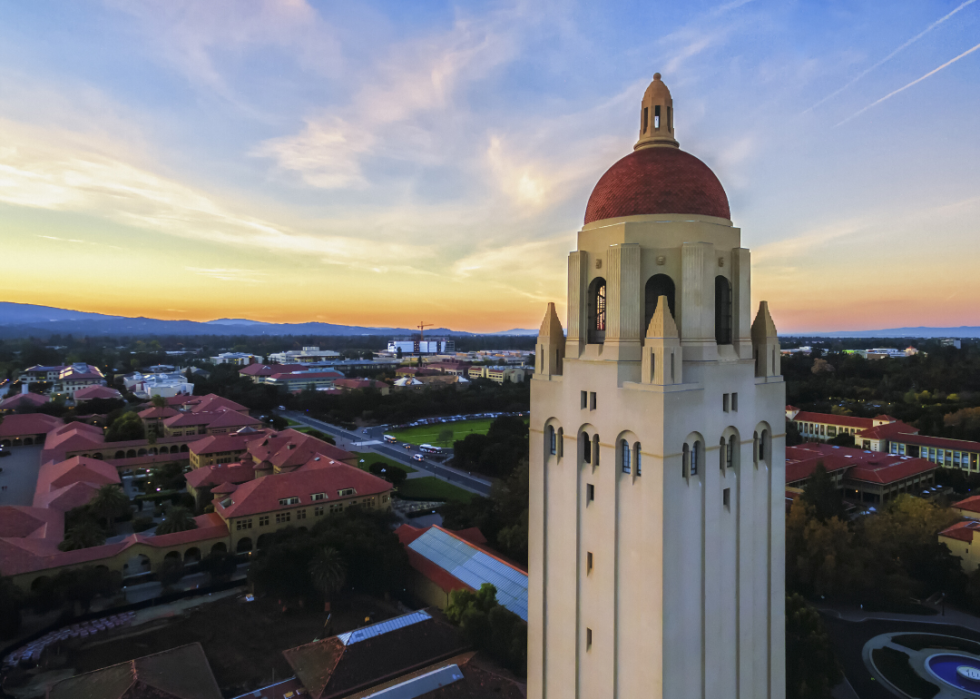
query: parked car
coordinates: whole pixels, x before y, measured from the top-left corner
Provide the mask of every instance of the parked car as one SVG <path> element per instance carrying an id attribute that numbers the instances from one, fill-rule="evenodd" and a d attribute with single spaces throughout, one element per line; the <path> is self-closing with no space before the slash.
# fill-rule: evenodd
<path id="1" fill-rule="evenodd" d="M 416 454 L 412 457 L 414 461 L 422 462 L 426 459 L 425 458 L 423 454 Z"/>

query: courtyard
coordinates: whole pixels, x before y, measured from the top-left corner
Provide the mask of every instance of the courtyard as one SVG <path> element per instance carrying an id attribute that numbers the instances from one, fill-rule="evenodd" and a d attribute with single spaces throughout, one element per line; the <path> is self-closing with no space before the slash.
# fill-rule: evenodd
<path id="1" fill-rule="evenodd" d="M 0 459 L 0 486 L 6 486 L 6 490 L 0 490 L 0 505 L 23 506 L 32 506 L 37 483 L 42 445 L 32 446 L 17 446 L 8 448 L 11 456 Z"/>

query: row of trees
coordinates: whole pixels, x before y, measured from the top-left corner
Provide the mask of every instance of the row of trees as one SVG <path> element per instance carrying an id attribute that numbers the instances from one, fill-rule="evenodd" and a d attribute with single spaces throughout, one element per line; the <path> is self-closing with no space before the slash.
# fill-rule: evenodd
<path id="1" fill-rule="evenodd" d="M 453 465 L 457 468 L 468 471 L 475 471 L 494 478 L 506 478 L 520 461 L 527 458 L 528 450 L 528 425 L 522 417 L 502 416 L 492 422 L 487 434 L 470 434 L 454 443 Z"/>

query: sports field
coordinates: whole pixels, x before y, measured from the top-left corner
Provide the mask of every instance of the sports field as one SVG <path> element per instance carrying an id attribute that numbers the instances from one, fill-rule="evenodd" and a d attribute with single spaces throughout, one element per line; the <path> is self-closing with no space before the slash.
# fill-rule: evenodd
<path id="1" fill-rule="evenodd" d="M 460 440 L 469 434 L 486 434 L 493 420 L 492 418 L 478 419 L 420 426 L 387 432 L 402 442 L 408 442 L 414 444 L 429 444 L 451 448 L 454 441 Z M 440 433 L 446 430 L 451 430 L 453 434 L 452 438 L 447 441 L 440 440 Z"/>

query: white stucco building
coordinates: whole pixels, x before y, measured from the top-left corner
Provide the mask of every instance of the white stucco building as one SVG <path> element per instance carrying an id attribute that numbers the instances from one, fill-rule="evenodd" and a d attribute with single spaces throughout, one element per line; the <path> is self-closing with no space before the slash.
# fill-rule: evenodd
<path id="1" fill-rule="evenodd" d="M 268 363 L 287 364 L 310 364 L 327 361 L 339 358 L 341 356 L 338 352 L 329 350 L 322 350 L 317 346 L 304 347 L 300 350 L 288 350 L 278 353 L 270 354 L 268 358 Z"/>
<path id="2" fill-rule="evenodd" d="M 155 373 L 145 374 L 137 372 L 123 377 L 124 386 L 135 395 L 142 398 L 151 398 L 158 395 L 164 397 L 172 397 L 180 394 L 193 395 L 193 386 L 183 374 L 178 372 L 170 373 Z"/>
<path id="3" fill-rule="evenodd" d="M 575 251 L 569 254 L 567 339 L 553 304 L 549 305 L 539 336 L 531 392 L 528 692 L 530 699 L 780 699 L 785 696 L 784 627 L 784 390 L 776 329 L 764 301 L 754 319 L 750 301 L 750 255 L 732 222 L 725 190 L 706 164 L 677 148 L 671 95 L 657 74 L 642 99 L 640 138 L 633 152 L 611 167 L 593 190 Z"/>

